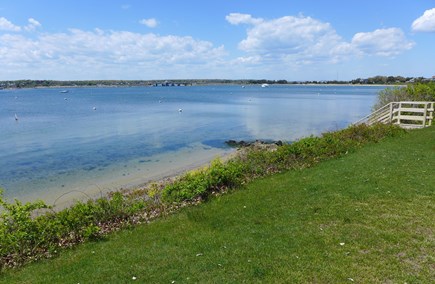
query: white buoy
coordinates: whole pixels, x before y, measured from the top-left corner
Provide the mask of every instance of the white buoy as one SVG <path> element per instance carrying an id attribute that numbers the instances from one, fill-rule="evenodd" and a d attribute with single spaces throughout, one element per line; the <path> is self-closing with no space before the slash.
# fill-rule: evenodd
<path id="1" fill-rule="evenodd" d="M 15 117 L 15 121 L 18 121 L 18 117 L 16 113 L 14 116 Z"/>
<path id="2" fill-rule="evenodd" d="M 96 110 L 98 108 L 94 107 L 93 106 L 93 110 Z"/>
<path id="3" fill-rule="evenodd" d="M 180 109 L 177 111 L 181 113 L 181 112 L 184 110 L 180 108 Z"/>

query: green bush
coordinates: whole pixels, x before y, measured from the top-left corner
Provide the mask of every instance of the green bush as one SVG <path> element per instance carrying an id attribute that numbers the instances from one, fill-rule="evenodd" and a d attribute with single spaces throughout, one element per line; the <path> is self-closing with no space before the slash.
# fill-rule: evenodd
<path id="1" fill-rule="evenodd" d="M 45 231 L 40 225 L 42 225 L 32 217 L 32 213 L 38 209 L 49 208 L 44 202 L 40 201 L 22 204 L 19 200 L 16 200 L 12 203 L 7 203 L 3 198 L 3 191 L 0 189 L 0 204 L 3 208 L 0 218 L 0 254 L 2 257 L 0 263 L 3 267 L 4 262 L 9 261 L 14 261 L 21 262 L 26 258 L 33 255 L 36 250 L 47 242 Z M 3 256 L 9 256 L 5 260 Z"/>
<path id="2" fill-rule="evenodd" d="M 201 198 L 205 198 L 214 191 L 219 191 L 225 188 L 233 188 L 239 186 L 243 180 L 243 167 L 241 163 L 237 161 L 230 161 L 224 164 L 218 158 L 212 161 L 210 166 L 206 168 L 188 172 L 180 177 L 173 183 L 166 186 L 163 192 L 163 199 L 170 202 L 177 202 L 187 200 L 192 200 L 199 197 Z"/>
<path id="3" fill-rule="evenodd" d="M 208 182 L 208 190 L 220 190 L 223 188 L 231 188 L 239 186 L 242 182 L 243 172 L 243 167 L 241 163 L 233 161 L 230 161 L 224 164 L 221 160 L 216 159 L 211 162 L 210 166 L 206 172 L 206 178 Z"/>
<path id="4" fill-rule="evenodd" d="M 131 199 L 118 192 L 114 193 L 110 198 L 102 198 L 85 202 L 78 202 L 72 206 L 58 212 L 49 211 L 39 216 L 35 216 L 35 210 L 50 209 L 43 201 L 31 202 L 24 204 L 17 200 L 11 203 L 5 201 L 0 190 L 0 206 L 3 207 L 0 216 L 0 270 L 7 266 L 16 266 L 28 261 L 55 254 L 56 250 L 63 246 L 70 246 L 88 239 L 97 239 L 102 235 L 101 226 L 106 223 L 119 222 L 126 220 L 146 208 L 146 202 L 142 199 Z"/>
<path id="5" fill-rule="evenodd" d="M 429 82 L 427 83 L 418 83 L 410 85 L 407 86 L 406 90 L 409 95 L 416 101 L 418 100 L 423 101 L 435 101 L 435 82 Z"/>
<path id="6" fill-rule="evenodd" d="M 206 181 L 204 172 L 201 169 L 200 171 L 192 172 L 187 173 L 178 179 L 176 182 L 165 187 L 163 194 L 163 198 L 167 200 L 177 201 L 188 200 L 192 200 L 196 197 L 203 196 L 206 192 L 208 185 L 207 181 Z"/>
<path id="7" fill-rule="evenodd" d="M 435 101 L 435 82 L 428 82 L 426 83 L 417 83 L 408 85 L 405 87 L 401 87 L 387 88 L 379 92 L 376 103 L 372 108 L 373 112 L 378 109 L 391 102 L 408 101 Z"/>

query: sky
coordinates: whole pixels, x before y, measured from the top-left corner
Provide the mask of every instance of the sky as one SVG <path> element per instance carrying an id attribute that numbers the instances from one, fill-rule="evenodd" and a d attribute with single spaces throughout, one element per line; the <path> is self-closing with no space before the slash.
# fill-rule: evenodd
<path id="1" fill-rule="evenodd" d="M 180 79 L 259 79 L 299 81 L 316 80 L 347 80 L 377 76 L 431 77 L 435 75 L 435 0 L 367 0 L 363 1 L 345 0 L 221 0 L 217 1 L 195 0 L 106 0 L 0 0 L 0 80 L 34 79 L 61 80 L 141 80 Z"/>

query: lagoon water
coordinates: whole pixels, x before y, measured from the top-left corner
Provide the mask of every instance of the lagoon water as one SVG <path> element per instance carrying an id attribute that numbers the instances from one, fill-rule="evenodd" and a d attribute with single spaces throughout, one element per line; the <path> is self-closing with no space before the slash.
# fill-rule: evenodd
<path id="1" fill-rule="evenodd" d="M 252 85 L 244 87 L 231 85 L 227 86 L 153 87 L 109 88 L 69 88 L 67 93 L 61 93 L 61 89 L 34 89 L 0 90 L 0 186 L 8 199 L 17 198 L 26 201 L 41 198 L 52 204 L 65 194 L 76 193 L 77 197 L 91 196 L 108 190 L 137 185 L 149 180 L 160 178 L 199 164 L 231 151 L 225 144 L 224 140 L 253 140 L 258 139 L 292 141 L 303 137 L 343 128 L 369 113 L 375 101 L 377 92 L 384 88 L 377 86 L 330 86 L 272 85 L 267 88 Z"/>

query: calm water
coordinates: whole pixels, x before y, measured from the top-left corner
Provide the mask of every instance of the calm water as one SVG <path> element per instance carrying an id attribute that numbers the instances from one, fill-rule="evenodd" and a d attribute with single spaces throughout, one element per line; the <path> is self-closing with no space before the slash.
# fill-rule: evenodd
<path id="1" fill-rule="evenodd" d="M 116 187 L 140 182 L 139 176 L 156 175 L 166 170 L 183 166 L 183 161 L 190 159 L 188 163 L 228 151 L 223 141 L 230 139 L 242 140 L 265 139 L 291 141 L 313 134 L 343 128 L 369 113 L 380 87 L 318 86 L 271 86 L 267 89 L 256 86 L 195 86 L 191 87 L 87 88 L 69 88 L 69 93 L 60 93 L 61 89 L 0 90 L 0 187 L 5 188 L 5 196 L 9 198 L 16 197 L 26 200 L 41 197 L 53 199 L 70 190 L 86 190 L 86 188 Z M 103 183 L 109 180 L 114 183 Z M 16 113 L 18 121 L 13 117 Z"/>

